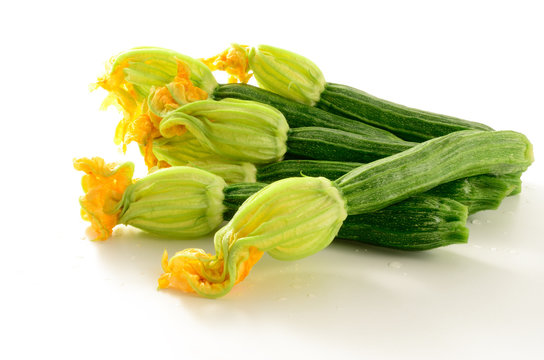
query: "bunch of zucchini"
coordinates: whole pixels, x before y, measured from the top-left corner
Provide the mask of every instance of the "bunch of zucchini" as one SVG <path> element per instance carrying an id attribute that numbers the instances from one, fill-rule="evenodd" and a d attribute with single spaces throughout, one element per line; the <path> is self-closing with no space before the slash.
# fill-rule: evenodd
<path id="1" fill-rule="evenodd" d="M 117 127 L 117 143 L 137 142 L 152 174 L 133 183 L 130 164 L 112 165 L 96 159 L 82 159 L 75 162 L 76 169 L 85 171 L 84 186 L 86 194 L 81 200 L 84 219 L 90 220 L 99 240 L 107 238 L 116 224 L 128 224 L 159 235 L 182 238 L 204 235 L 216 229 L 223 220 L 232 220 L 215 235 L 216 256 L 188 248 L 170 259 L 165 255 L 159 287 L 172 287 L 212 297 L 222 296 L 244 278 L 263 252 L 282 259 L 300 258 L 320 250 L 336 237 L 403 250 L 423 250 L 468 241 L 467 216 L 478 211 L 497 208 L 503 199 L 521 192 L 521 175 L 533 161 L 532 146 L 524 135 L 511 131 L 495 131 L 486 125 L 410 108 L 379 99 L 354 88 L 325 82 L 322 72 L 308 59 L 285 50 L 266 46 L 252 48 L 236 45 L 212 59 L 199 61 L 173 51 L 159 48 L 138 48 L 121 53 L 110 61 L 106 74 L 96 84 L 109 92 L 106 104 L 113 104 L 122 109 L 124 117 Z M 217 84 L 210 71 L 227 70 L 236 79 L 246 81 L 254 75 L 260 87 L 244 84 Z"/>

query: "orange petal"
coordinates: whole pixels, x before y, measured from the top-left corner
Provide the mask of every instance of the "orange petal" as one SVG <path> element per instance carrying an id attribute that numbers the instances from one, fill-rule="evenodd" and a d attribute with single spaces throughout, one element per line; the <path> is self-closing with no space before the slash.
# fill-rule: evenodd
<path id="1" fill-rule="evenodd" d="M 86 173 L 82 179 L 82 185 L 85 195 L 80 198 L 80 204 L 82 208 L 82 218 L 87 221 L 91 222 L 91 227 L 89 234 L 93 240 L 104 240 L 111 236 L 113 228 L 118 222 L 118 215 L 120 211 L 117 207 L 126 189 L 132 182 L 132 178 L 134 167 L 132 163 L 128 162 L 120 165 L 115 163 L 105 164 L 104 160 L 98 157 L 90 159 L 84 158 L 74 160 L 74 166 L 76 170 L 80 170 Z"/>

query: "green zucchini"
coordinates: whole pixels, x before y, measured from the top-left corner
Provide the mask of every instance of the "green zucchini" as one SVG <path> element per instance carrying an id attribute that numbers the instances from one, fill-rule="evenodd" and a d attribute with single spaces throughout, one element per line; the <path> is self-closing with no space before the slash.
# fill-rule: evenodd
<path id="1" fill-rule="evenodd" d="M 389 131 L 401 138 L 411 141 L 423 141 L 448 134 L 452 132 L 471 129 L 484 130 L 493 130 L 488 126 L 480 123 L 468 121 L 449 116 L 437 114 L 404 106 L 375 97 L 360 90 L 344 85 L 326 83 L 325 87 L 321 94 L 320 100 L 314 106 L 332 113 L 351 118 Z"/>
<path id="2" fill-rule="evenodd" d="M 524 172 L 533 161 L 532 145 L 524 135 L 511 131 L 488 131 L 466 130 L 456 132 L 421 143 L 405 151 L 356 168 L 335 181 L 346 202 L 347 213 L 351 215 L 375 211 L 419 193 L 424 192 L 444 183 L 466 177 L 484 174 L 498 175 Z"/>
<path id="3" fill-rule="evenodd" d="M 505 197 L 518 194 L 521 190 L 521 173 L 496 175 L 484 174 L 463 178 L 439 185 L 429 190 L 424 194 L 450 198 L 468 207 L 469 214 L 484 210 L 496 209 Z M 257 182 L 268 183 L 289 177 L 304 176 L 323 176 L 330 180 L 334 180 L 354 169 L 362 165 L 361 163 L 312 160 L 286 160 L 257 168 Z"/>
<path id="4" fill-rule="evenodd" d="M 344 221 L 336 238 L 361 242 L 378 246 L 410 251 L 425 250 L 456 243 L 466 243 L 469 233 L 466 223 L 468 213 L 467 207 L 453 199 L 424 194 L 414 196 L 405 200 L 368 214 L 350 215 Z"/>
<path id="5" fill-rule="evenodd" d="M 467 215 L 484 210 L 495 209 L 506 196 L 517 194 L 521 186 L 520 173 L 493 175 L 484 174 L 455 180 L 435 187 L 422 194 L 413 196 L 403 201 L 373 212 L 371 217 L 367 214 L 351 215 L 346 218 L 336 238 L 351 240 L 364 243 L 403 250 L 424 250 L 455 243 L 465 243 L 469 233 L 465 225 Z M 257 177 L 262 182 L 233 184 L 225 187 L 223 203 L 225 207 L 224 218 L 229 220 L 247 198 L 267 185 L 266 183 L 294 176 L 323 176 L 332 180 L 337 175 L 346 173 L 361 165 L 356 163 L 307 160 L 291 160 L 276 163 L 258 168 Z"/>
<path id="6" fill-rule="evenodd" d="M 245 51 L 250 68 L 258 84 L 262 88 L 301 103 L 316 107 L 341 116 L 351 118 L 387 130 L 408 141 L 423 141 L 448 134 L 452 132 L 464 130 L 493 130 L 488 126 L 478 123 L 407 107 L 375 97 L 352 87 L 326 82 L 325 77 L 315 63 L 300 55 L 284 49 L 266 45 L 258 45 Z"/>
<path id="7" fill-rule="evenodd" d="M 486 210 L 497 209 L 504 197 L 518 194 L 521 190 L 521 173 L 513 173 L 515 174 L 491 175 L 488 174 L 484 175 L 473 176 L 449 182 L 438 186 L 427 191 L 426 194 L 438 196 L 447 196 L 463 204 L 468 207 L 469 215 L 481 211 Z"/>
<path id="8" fill-rule="evenodd" d="M 346 218 L 336 238 L 351 240 L 358 242 L 403 250 L 425 250 L 457 243 L 466 243 L 468 238 L 468 230 L 465 225 L 468 214 L 467 207 L 456 201 L 448 198 L 424 194 L 416 196 L 372 213 L 372 215 L 351 215 Z M 264 183 L 242 183 L 229 185 L 223 190 L 225 196 L 223 202 L 225 208 L 224 219 L 229 220 L 248 197 L 268 185 Z"/>
<path id="9" fill-rule="evenodd" d="M 284 160 L 257 168 L 256 180 L 259 182 L 268 183 L 290 177 L 303 176 L 312 176 L 316 177 L 323 176 L 330 180 L 334 180 L 357 167 L 363 165 L 362 163 L 333 161 L 313 160 Z"/>
<path id="10" fill-rule="evenodd" d="M 285 116 L 290 128 L 307 127 L 320 127 L 336 129 L 352 133 L 364 135 L 378 139 L 384 139 L 399 140 L 398 137 L 387 131 L 344 116 L 340 116 L 324 110 L 304 104 L 302 104 L 274 93 L 251 85 L 243 84 L 220 84 L 215 89 L 211 97 L 217 100 L 228 98 L 232 98 L 255 101 L 272 106 L 280 111 Z"/>
<path id="11" fill-rule="evenodd" d="M 316 127 L 301 127 L 289 130 L 287 140 L 287 154 L 311 159 L 322 160 L 357 162 L 369 162 L 401 152 L 410 148 L 417 144 L 412 142 L 380 138 L 376 138 L 372 136 L 351 133 L 335 129 Z"/>

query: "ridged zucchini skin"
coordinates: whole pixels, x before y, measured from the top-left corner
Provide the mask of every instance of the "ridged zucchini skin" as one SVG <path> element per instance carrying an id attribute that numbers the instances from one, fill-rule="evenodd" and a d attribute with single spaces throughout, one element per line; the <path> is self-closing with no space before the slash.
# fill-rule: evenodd
<path id="1" fill-rule="evenodd" d="M 256 176 L 257 182 L 269 183 L 286 178 L 291 177 L 305 176 L 324 177 L 330 180 L 334 180 L 357 167 L 363 165 L 362 163 L 352 162 L 329 161 L 319 160 L 285 160 L 260 167 L 258 167 Z"/>
<path id="2" fill-rule="evenodd" d="M 423 141 L 448 134 L 457 131 L 474 129 L 479 130 L 494 130 L 488 126 L 480 123 L 468 121 L 449 116 L 429 112 L 407 107 L 375 97 L 363 91 L 348 86 L 331 83 L 327 83 L 315 107 L 325 110 L 332 113 L 357 120 L 389 131 L 401 138 L 410 141 Z"/>
<path id="3" fill-rule="evenodd" d="M 468 230 L 465 226 L 468 212 L 467 207 L 451 199 L 424 194 L 416 196 L 370 214 L 348 216 L 344 221 L 337 238 L 351 240 L 383 247 L 393 248 L 401 250 L 426 250 L 455 243 L 465 243 L 468 238 Z M 228 221 L 247 198 L 267 185 L 263 183 L 240 183 L 226 186 L 224 190 L 225 197 L 223 202 L 225 206 L 224 219 Z"/>
<path id="4" fill-rule="evenodd" d="M 387 131 L 350 118 L 343 117 L 324 110 L 297 102 L 274 93 L 251 85 L 243 84 L 221 84 L 213 91 L 212 98 L 217 100 L 228 98 L 234 98 L 244 100 L 252 100 L 272 106 L 282 112 L 291 128 L 315 126 L 320 127 L 332 128 L 352 133 L 370 136 L 376 138 L 399 140 L 398 137 Z"/>
<path id="5" fill-rule="evenodd" d="M 487 210 L 497 209 L 505 197 L 518 194 L 521 190 L 521 172 L 514 174 L 492 175 L 481 175 L 464 178 L 443 184 L 431 189 L 424 194 L 426 194 L 444 197 L 449 197 L 467 206 L 469 215 L 480 211 Z"/>
<path id="6" fill-rule="evenodd" d="M 351 133 L 335 129 L 316 127 L 300 127 L 300 128 L 289 129 L 287 141 L 287 154 L 291 156 L 300 156 L 311 159 L 368 163 L 406 150 L 418 144 L 401 140 L 392 140 Z"/>
<path id="7" fill-rule="evenodd" d="M 518 194 L 521 190 L 521 173 L 493 175 L 486 174 L 468 177 L 452 181 L 435 187 L 425 192 L 424 194 L 450 198 L 468 207 L 469 215 L 484 210 L 496 209 L 505 197 Z M 257 182 L 268 183 L 289 177 L 308 176 L 323 176 L 330 180 L 334 180 L 364 164 L 352 162 L 343 162 L 312 160 L 285 160 L 257 168 Z"/>
<path id="8" fill-rule="evenodd" d="M 466 177 L 484 174 L 498 175 L 524 172 L 533 161 L 532 145 L 524 135 L 511 131 L 488 131 L 466 130 L 456 132 L 421 143 L 405 151 L 356 168 L 335 181 L 345 200 L 348 214 L 352 215 L 375 211 L 419 193 L 424 192 L 444 183 Z"/>
<path id="9" fill-rule="evenodd" d="M 263 188 L 269 184 L 258 182 L 252 183 L 245 183 L 231 184 L 226 186 L 223 190 L 224 195 L 223 204 L 225 208 L 223 215 L 225 220 L 230 220 L 235 213 L 245 200 L 255 193 Z"/>
<path id="10" fill-rule="evenodd" d="M 356 241 L 383 247 L 414 251 L 431 249 L 455 243 L 466 243 L 469 233 L 466 223 L 468 212 L 467 207 L 456 201 L 448 198 L 422 194 L 410 198 L 369 214 L 351 215 L 346 218 L 336 238 Z"/>

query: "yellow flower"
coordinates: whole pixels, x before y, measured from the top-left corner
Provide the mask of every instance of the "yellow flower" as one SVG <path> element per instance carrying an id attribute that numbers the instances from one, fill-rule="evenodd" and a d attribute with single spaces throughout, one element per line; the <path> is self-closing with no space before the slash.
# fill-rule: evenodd
<path id="1" fill-rule="evenodd" d="M 232 47 L 227 49 L 214 57 L 200 60 L 209 67 L 211 71 L 224 71 L 231 75 L 228 82 L 231 83 L 238 83 L 236 82 L 247 83 L 251 78 L 253 74 L 249 74 L 249 68 L 248 53 L 249 47 L 245 45 L 231 44 Z"/>

